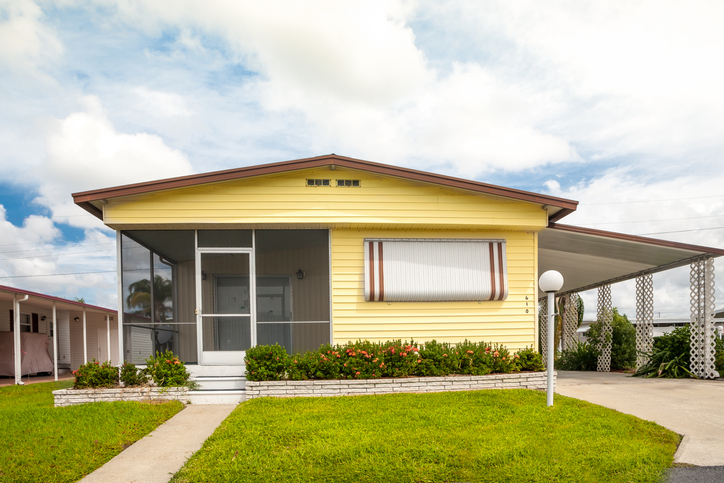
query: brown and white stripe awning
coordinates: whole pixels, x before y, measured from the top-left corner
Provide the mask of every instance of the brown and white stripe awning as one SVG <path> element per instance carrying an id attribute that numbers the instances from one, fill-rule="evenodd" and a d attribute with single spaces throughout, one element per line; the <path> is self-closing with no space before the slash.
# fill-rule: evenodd
<path id="1" fill-rule="evenodd" d="M 508 292 L 505 240 L 415 239 L 368 239 L 364 241 L 365 263 L 365 284 L 364 295 L 366 301 L 425 302 L 504 300 Z"/>

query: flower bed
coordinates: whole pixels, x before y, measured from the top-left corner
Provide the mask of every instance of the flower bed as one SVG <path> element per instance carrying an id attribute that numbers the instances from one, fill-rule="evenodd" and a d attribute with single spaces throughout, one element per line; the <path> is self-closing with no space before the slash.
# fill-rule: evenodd
<path id="1" fill-rule="evenodd" d="M 417 376 L 446 376 L 454 374 L 476 376 L 498 373 L 506 374 L 525 371 L 544 371 L 542 356 L 531 348 L 523 349 L 512 355 L 505 346 L 493 343 L 464 341 L 456 344 L 439 343 L 434 340 L 420 344 L 397 340 L 384 342 L 359 341 L 335 345 L 324 344 L 318 350 L 300 354 L 288 355 L 284 347 L 264 345 L 250 348 L 245 353 L 246 378 L 250 381 L 298 380 L 371 379 Z"/>
<path id="2" fill-rule="evenodd" d="M 135 365 L 126 362 L 119 368 L 112 365 L 110 361 L 100 362 L 93 360 L 83 365 L 73 373 L 75 377 L 73 389 L 58 390 L 53 392 L 56 407 L 75 405 L 93 402 L 169 400 L 178 400 L 186 403 L 190 402 L 188 392 L 195 387 L 183 362 L 169 350 L 146 359 L 146 368 L 138 370 Z"/>
<path id="3" fill-rule="evenodd" d="M 127 388 L 105 388 L 83 389 L 65 389 L 53 391 L 54 401 L 54 407 L 61 407 L 94 402 L 133 401 L 146 402 L 154 400 L 164 401 L 177 400 L 185 403 L 189 403 L 189 389 L 186 387 L 131 387 Z"/>
<path id="4" fill-rule="evenodd" d="M 269 381 L 246 381 L 246 400 L 262 397 L 323 397 L 371 394 L 414 393 L 453 391 L 466 391 L 488 389 L 525 389 L 546 390 L 547 372 L 522 372 L 510 374 L 494 374 L 479 376 L 468 376 L 460 375 L 441 377 L 417 377 L 351 380 L 313 380 L 295 381 L 291 380 Z M 554 382 L 557 375 L 554 371 Z"/>

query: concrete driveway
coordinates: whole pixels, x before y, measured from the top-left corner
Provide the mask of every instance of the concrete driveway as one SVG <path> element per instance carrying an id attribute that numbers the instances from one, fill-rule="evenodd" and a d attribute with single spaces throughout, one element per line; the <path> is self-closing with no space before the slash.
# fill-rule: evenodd
<path id="1" fill-rule="evenodd" d="M 704 466 L 724 466 L 724 379 L 712 380 L 677 379 L 645 379 L 632 377 L 628 374 L 613 373 L 558 371 L 555 393 L 591 402 L 656 423 L 684 436 L 682 442 L 675 456 L 675 462 Z"/>

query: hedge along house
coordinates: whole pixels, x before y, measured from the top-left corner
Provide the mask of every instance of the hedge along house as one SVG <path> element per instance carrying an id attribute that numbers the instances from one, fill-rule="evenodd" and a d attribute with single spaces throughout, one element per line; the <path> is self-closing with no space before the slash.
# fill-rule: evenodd
<path id="1" fill-rule="evenodd" d="M 123 327 L 117 343 L 126 360 L 139 363 L 153 351 L 168 347 L 189 363 L 203 389 L 228 389 L 232 399 L 243 386 L 243 351 L 254 345 L 280 343 L 290 352 L 303 352 L 323 344 L 362 339 L 376 340 L 407 339 L 459 342 L 465 339 L 501 343 L 513 350 L 537 345 L 538 278 L 540 234 L 577 207 L 576 201 L 338 156 L 331 155 L 137 184 L 73 194 L 75 203 L 104 221 L 117 232 L 119 316 Z M 607 280 L 594 274 L 595 283 Z"/>

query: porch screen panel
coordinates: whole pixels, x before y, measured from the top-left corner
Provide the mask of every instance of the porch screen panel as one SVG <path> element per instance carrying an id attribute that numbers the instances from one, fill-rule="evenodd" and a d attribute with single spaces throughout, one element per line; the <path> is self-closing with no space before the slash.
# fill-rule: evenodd
<path id="1" fill-rule="evenodd" d="M 504 300 L 508 293 L 505 240 L 468 240 L 370 239 L 364 241 L 365 263 L 365 301 L 418 302 Z"/>

